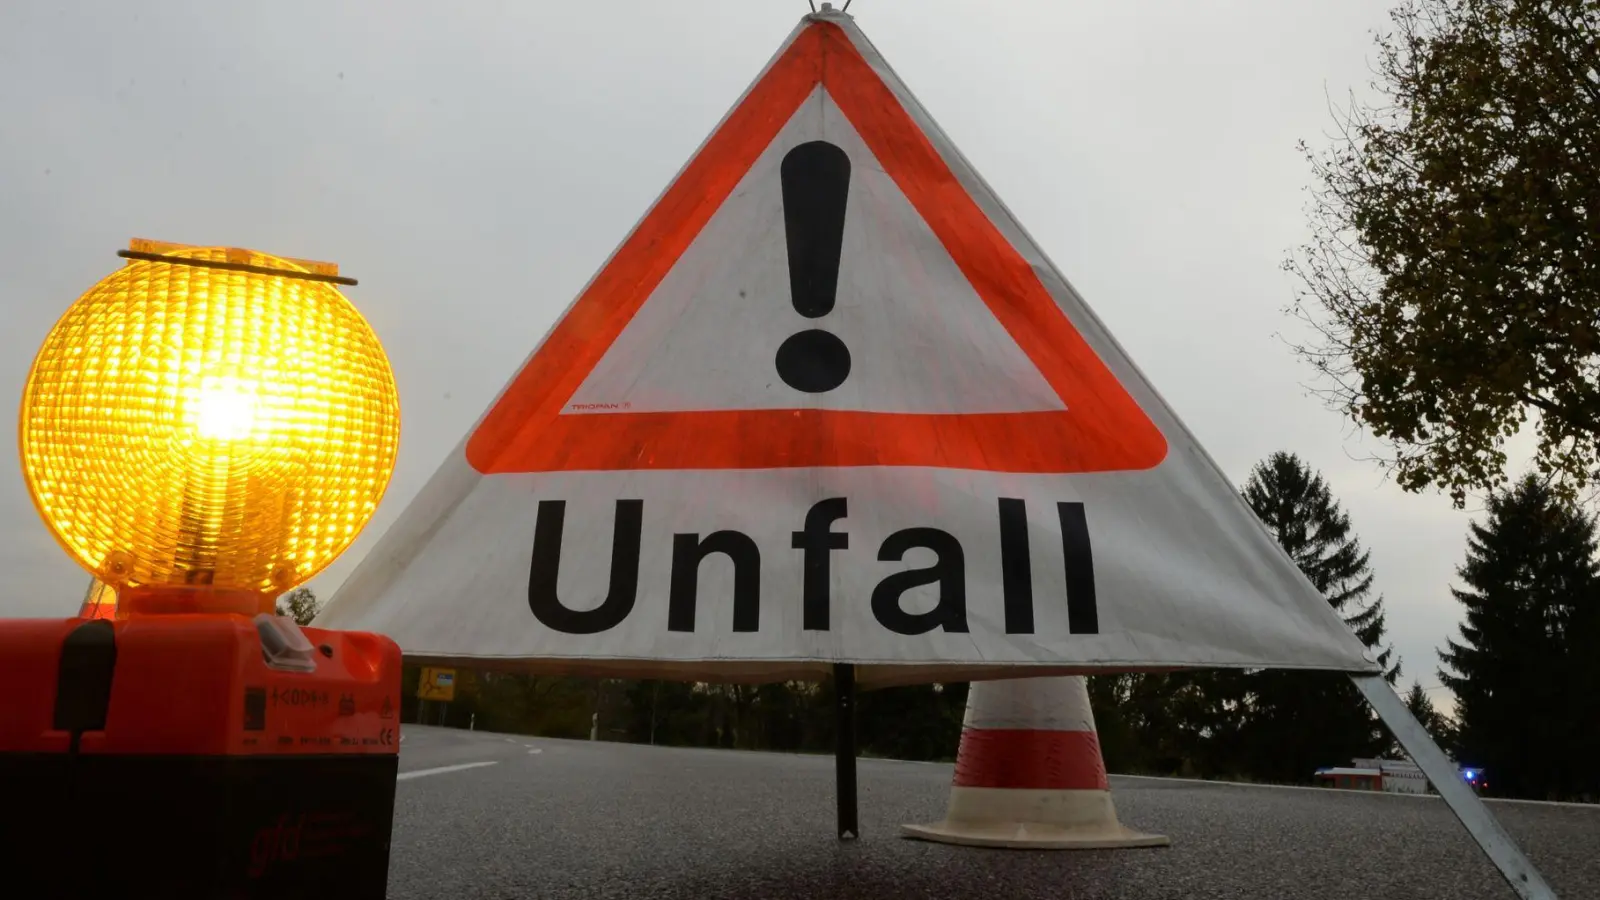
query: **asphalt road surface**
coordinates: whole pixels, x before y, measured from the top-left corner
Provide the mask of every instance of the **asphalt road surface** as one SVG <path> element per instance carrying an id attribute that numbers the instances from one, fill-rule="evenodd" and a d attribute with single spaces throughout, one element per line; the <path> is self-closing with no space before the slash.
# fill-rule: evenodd
<path id="1" fill-rule="evenodd" d="M 1170 849 L 1027 852 L 962 848 L 903 839 L 898 825 L 942 819 L 951 773 L 949 765 L 869 760 L 859 762 L 861 840 L 836 842 L 832 757 L 671 748 L 497 735 L 407 725 L 401 751 L 389 893 L 391 898 L 682 898 L 688 900 L 1023 898 L 1150 900 L 1157 898 L 1506 898 L 1514 896 L 1439 799 L 1112 777 L 1114 795 L 1123 823 L 1172 837 Z M 1493 810 L 1564 900 L 1600 897 L 1600 808 L 1493 802 Z"/>

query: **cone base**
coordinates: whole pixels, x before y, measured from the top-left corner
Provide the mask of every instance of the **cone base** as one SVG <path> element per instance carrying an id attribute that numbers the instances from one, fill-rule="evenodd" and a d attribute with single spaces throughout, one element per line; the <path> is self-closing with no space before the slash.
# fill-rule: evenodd
<path id="1" fill-rule="evenodd" d="M 1167 836 L 1142 833 L 1118 825 L 1074 828 L 1041 823 L 968 821 L 952 822 L 948 820 L 928 825 L 902 825 L 902 835 L 911 838 L 964 846 L 1011 849 L 1065 850 L 1076 849 L 1116 849 L 1169 846 L 1171 842 Z"/>

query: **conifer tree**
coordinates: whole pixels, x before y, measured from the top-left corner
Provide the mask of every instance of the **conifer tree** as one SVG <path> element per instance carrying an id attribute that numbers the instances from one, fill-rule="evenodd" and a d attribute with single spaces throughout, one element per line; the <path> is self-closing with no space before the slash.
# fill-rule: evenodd
<path id="1" fill-rule="evenodd" d="M 1414 681 L 1410 690 L 1405 697 L 1405 703 L 1412 715 L 1436 741 L 1447 746 L 1450 741 L 1450 722 L 1437 709 L 1419 681 Z"/>
<path id="2" fill-rule="evenodd" d="M 1600 795 L 1595 753 L 1600 750 L 1600 678 L 1596 677 L 1600 614 L 1595 522 L 1534 476 L 1527 476 L 1508 490 L 1491 496 L 1484 521 L 1470 526 L 1467 559 L 1457 572 L 1465 586 L 1452 591 L 1466 611 L 1459 635 L 1441 653 L 1440 680 L 1456 694 L 1458 731 L 1454 748 L 1461 763 L 1485 768 L 1490 793 L 1544 799 Z"/>
<path id="3" fill-rule="evenodd" d="M 1308 781 L 1317 767 L 1347 763 L 1352 757 L 1377 755 L 1389 745 L 1386 733 L 1347 677 L 1336 673 L 1271 670 L 1221 680 L 1236 685 L 1239 728 L 1234 738 L 1244 770 L 1252 776 L 1291 782 Z M 1367 554 L 1353 533 L 1350 520 L 1333 497 L 1324 479 L 1292 453 L 1276 452 L 1253 470 L 1243 491 L 1245 500 L 1271 534 L 1382 665 L 1391 684 L 1400 672 L 1391 649 L 1384 646 L 1385 618 L 1382 598 L 1372 594 L 1373 575 Z"/>

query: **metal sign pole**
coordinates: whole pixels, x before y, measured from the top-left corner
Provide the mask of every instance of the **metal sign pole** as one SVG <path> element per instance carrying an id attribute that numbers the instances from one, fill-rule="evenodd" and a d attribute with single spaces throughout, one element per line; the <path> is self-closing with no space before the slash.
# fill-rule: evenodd
<path id="1" fill-rule="evenodd" d="M 834 679 L 836 722 L 836 772 L 838 835 L 840 840 L 853 840 L 859 837 L 857 798 L 856 757 L 857 744 L 855 707 L 856 691 L 854 666 L 850 664 L 834 664 Z"/>
<path id="2" fill-rule="evenodd" d="M 1381 675 L 1351 676 L 1354 683 L 1432 784 L 1481 849 L 1502 874 L 1518 896 L 1527 900 L 1555 900 L 1556 895 L 1531 862 L 1516 845 L 1475 792 L 1464 782 L 1455 766 L 1412 715 L 1401 699 Z"/>

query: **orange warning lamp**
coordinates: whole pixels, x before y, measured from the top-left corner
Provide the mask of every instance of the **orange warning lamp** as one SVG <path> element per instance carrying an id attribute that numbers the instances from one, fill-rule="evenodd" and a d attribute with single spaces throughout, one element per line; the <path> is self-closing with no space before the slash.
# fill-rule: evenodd
<path id="1" fill-rule="evenodd" d="M 20 453 L 31 498 L 56 538 L 79 563 L 118 593 L 119 616 L 158 611 L 271 612 L 276 596 L 316 575 L 346 548 L 373 514 L 388 484 L 398 448 L 399 403 L 390 365 L 373 330 L 334 285 L 355 283 L 330 264 L 287 259 L 255 251 L 134 241 L 121 255 L 130 261 L 79 297 L 49 333 L 30 371 L 21 409 Z M 84 615 L 107 614 L 103 604 Z"/>
<path id="2" fill-rule="evenodd" d="M 335 285 L 356 283 L 332 266 L 245 250 L 136 241 L 120 254 L 129 262 L 78 298 L 49 333 L 29 373 L 20 415 L 20 456 L 31 498 L 58 542 L 94 576 L 77 617 L 0 620 L 0 679 L 20 697 L 0 718 L 0 783 L 7 786 L 7 812 L 31 825 L 11 849 L 23 883 L 53 884 L 55 896 L 100 896 L 133 883 L 168 898 L 331 896 L 360 900 L 385 897 L 399 744 L 400 648 L 384 635 L 304 626 L 274 614 L 276 596 L 314 576 L 346 549 L 374 512 L 388 484 L 397 453 L 399 413 L 393 374 L 374 332 Z M 118 836 L 89 854 L 59 837 L 86 827 Z"/>

